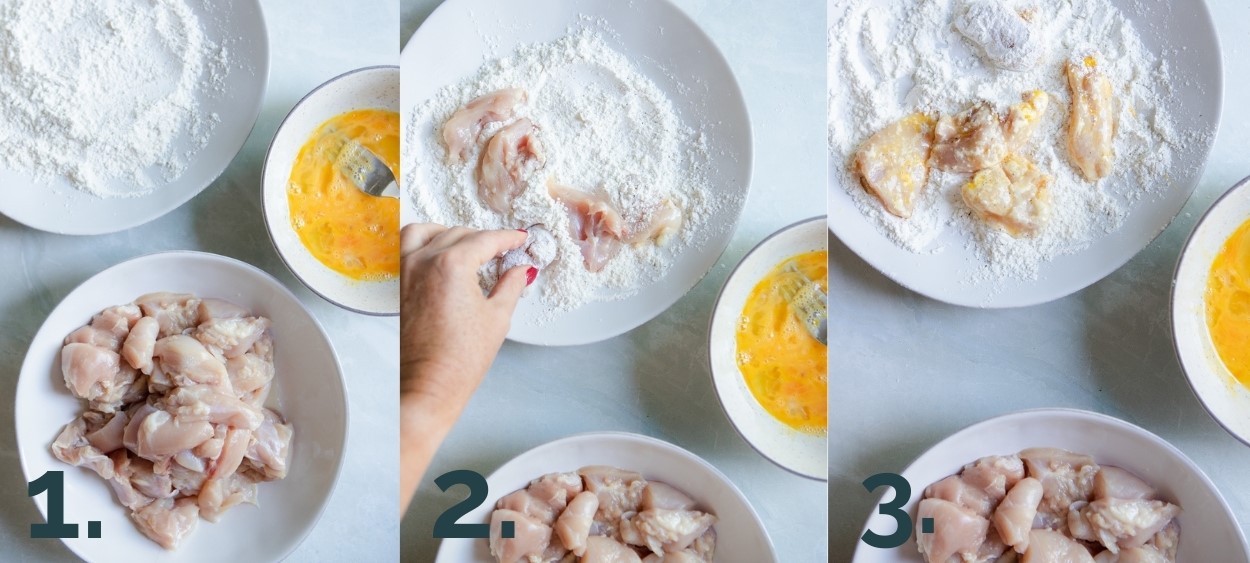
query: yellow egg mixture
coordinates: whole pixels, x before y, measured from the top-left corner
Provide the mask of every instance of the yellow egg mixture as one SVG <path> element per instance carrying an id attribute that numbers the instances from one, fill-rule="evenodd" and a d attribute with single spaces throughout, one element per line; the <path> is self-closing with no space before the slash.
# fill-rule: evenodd
<path id="1" fill-rule="evenodd" d="M 827 433 L 827 362 L 826 347 L 813 338 L 792 312 L 781 289 L 795 274 L 784 270 L 792 260 L 806 277 L 818 283 L 827 292 L 828 275 L 827 250 L 797 255 L 778 264 L 757 284 L 748 297 L 736 330 L 737 364 L 755 398 L 769 413 L 788 426 L 807 433 L 822 434 Z"/>
<path id="2" fill-rule="evenodd" d="M 1244 385 L 1250 387 L 1250 221 L 1246 221 L 1227 241 L 1213 263 L 1209 278 L 1206 299 L 1207 324 L 1215 347 L 1228 370 Z"/>
<path id="3" fill-rule="evenodd" d="M 335 271 L 356 280 L 377 281 L 395 278 L 399 272 L 399 202 L 396 198 L 370 196 L 359 189 L 338 170 L 336 160 L 346 140 L 354 140 L 377 156 L 399 177 L 399 116 L 396 112 L 366 108 L 342 114 L 328 120 L 317 129 L 301 149 L 293 166 L 288 189 L 292 225 L 306 248 L 321 262 Z"/>

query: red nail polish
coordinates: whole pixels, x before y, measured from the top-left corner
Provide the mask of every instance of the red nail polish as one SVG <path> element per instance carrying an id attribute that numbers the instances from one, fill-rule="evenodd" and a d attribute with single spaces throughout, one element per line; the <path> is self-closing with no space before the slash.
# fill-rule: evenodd
<path id="1" fill-rule="evenodd" d="M 528 234 L 528 233 L 527 229 L 516 229 L 519 231 Z"/>
<path id="2" fill-rule="evenodd" d="M 529 267 L 526 273 L 527 286 L 531 285 L 535 280 L 538 274 L 539 270 L 534 267 Z"/>

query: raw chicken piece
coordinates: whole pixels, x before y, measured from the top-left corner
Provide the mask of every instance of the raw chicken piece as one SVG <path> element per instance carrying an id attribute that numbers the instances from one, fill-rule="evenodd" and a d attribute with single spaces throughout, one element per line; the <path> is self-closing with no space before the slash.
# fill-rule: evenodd
<path id="1" fill-rule="evenodd" d="M 249 351 L 255 343 L 269 326 L 270 320 L 264 317 L 243 317 L 239 318 L 213 319 L 199 325 L 194 332 L 194 337 L 202 343 L 209 351 L 228 359 L 238 357 Z"/>
<path id="2" fill-rule="evenodd" d="M 233 393 L 205 385 L 193 385 L 174 388 L 164 399 L 163 403 L 169 412 L 186 421 L 200 421 L 215 424 L 224 424 L 239 428 L 254 430 L 260 427 L 265 418 L 261 410 L 238 399 Z"/>
<path id="3" fill-rule="evenodd" d="M 120 351 L 121 343 L 113 333 L 106 331 L 97 329 L 91 326 L 83 326 L 70 333 L 64 340 L 63 344 L 67 345 L 73 343 L 88 344 L 116 352 Z"/>
<path id="4" fill-rule="evenodd" d="M 992 524 L 987 531 L 986 539 L 977 550 L 975 561 L 982 562 L 987 562 L 1002 563 L 1008 560 L 1012 560 L 1017 554 L 1012 548 L 1005 543 Z"/>
<path id="5" fill-rule="evenodd" d="M 585 554 L 580 561 L 584 563 L 641 563 L 641 559 L 635 551 L 627 546 L 611 538 L 600 536 L 590 536 L 587 541 L 587 548 Z"/>
<path id="6" fill-rule="evenodd" d="M 1181 512 L 1180 507 L 1166 502 L 1140 499 L 1124 499 L 1102 498 L 1089 503 L 1081 512 L 1095 533 L 1099 542 L 1108 550 L 1117 554 L 1121 548 L 1140 547 L 1148 542 Z"/>
<path id="7" fill-rule="evenodd" d="M 646 215 L 647 219 L 645 223 L 638 228 L 630 229 L 630 233 L 622 240 L 635 245 L 648 241 L 654 241 L 659 245 L 665 244 L 673 235 L 679 231 L 683 223 L 683 215 L 681 209 L 671 200 L 664 200 L 651 212 Z"/>
<path id="8" fill-rule="evenodd" d="M 1045 30 L 1040 19 L 1033 9 L 1020 9 L 1006 2 L 973 0 L 962 3 L 962 10 L 956 13 L 954 27 L 980 49 L 990 64 L 1001 69 L 1020 72 L 1032 70 L 1040 64 L 1047 48 Z"/>
<path id="9" fill-rule="evenodd" d="M 215 458 L 209 473 L 209 479 L 223 479 L 235 474 L 248 450 L 252 440 L 252 431 L 236 428 L 232 428 L 227 431 L 221 451 Z"/>
<path id="10" fill-rule="evenodd" d="M 491 553 L 499 563 L 513 563 L 525 561 L 526 556 L 540 557 L 548 547 L 552 534 L 552 528 L 536 521 L 521 513 L 509 510 L 495 510 L 491 515 L 489 544 Z M 501 538 L 502 526 L 503 521 L 514 521 L 514 537 L 509 539 Z"/>
<path id="11" fill-rule="evenodd" d="M 176 549 L 182 540 L 195 528 L 198 521 L 198 507 L 194 498 L 183 498 L 176 500 L 167 498 L 156 500 L 135 511 L 131 515 L 138 527 L 145 535 L 165 548 L 171 550 Z"/>
<path id="12" fill-rule="evenodd" d="M 245 397 L 269 384 L 272 380 L 274 375 L 274 367 L 271 362 L 266 360 L 255 354 L 250 352 L 239 356 L 228 359 L 225 364 L 231 387 L 238 397 L 247 401 Z"/>
<path id="13" fill-rule="evenodd" d="M 1030 534 L 1028 551 L 1024 553 L 1021 563 L 1094 563 L 1094 559 L 1084 546 L 1058 532 L 1047 530 L 1033 530 Z"/>
<path id="14" fill-rule="evenodd" d="M 89 411 L 81 416 L 85 421 L 95 418 L 103 424 L 89 424 L 87 428 L 96 428 L 86 433 L 86 439 L 94 447 L 104 453 L 109 453 L 124 446 L 123 441 L 124 430 L 128 421 L 128 417 L 124 411 L 119 411 L 111 415 L 107 415 Z"/>
<path id="15" fill-rule="evenodd" d="M 104 452 L 92 445 L 87 438 L 88 430 L 87 422 L 84 417 L 80 416 L 65 426 L 61 432 L 51 445 L 51 450 L 54 456 L 61 461 L 74 466 L 86 466 L 94 471 L 103 478 L 111 479 L 114 473 L 114 464 Z"/>
<path id="16" fill-rule="evenodd" d="M 929 498 L 919 502 L 916 523 L 917 546 L 927 563 L 945 563 L 952 557 L 962 557 L 969 561 L 974 557 L 985 540 L 990 524 L 988 520 L 950 501 Z M 925 518 L 932 518 L 934 522 L 934 532 L 927 534 L 921 532 L 920 527 Z"/>
<path id="17" fill-rule="evenodd" d="M 1154 488 L 1130 472 L 1114 466 L 1101 466 L 1099 473 L 1095 476 L 1093 493 L 1095 498 L 1140 499 L 1152 500 L 1156 498 L 1156 492 Z"/>
<path id="18" fill-rule="evenodd" d="M 648 481 L 644 488 L 640 506 L 642 510 L 662 509 L 683 511 L 695 509 L 696 502 L 687 495 L 679 490 L 662 482 L 654 481 Z"/>
<path id="19" fill-rule="evenodd" d="M 121 348 L 121 355 L 131 367 L 145 374 L 151 374 L 153 365 L 153 357 L 156 340 L 160 329 L 157 321 L 151 317 L 143 317 L 135 323 L 125 340 Z"/>
<path id="20" fill-rule="evenodd" d="M 926 488 L 924 498 L 936 498 L 949 501 L 969 510 L 984 518 L 990 518 L 997 503 L 997 499 L 992 499 L 985 489 L 969 485 L 961 476 L 952 475 Z"/>
<path id="21" fill-rule="evenodd" d="M 172 485 L 181 496 L 191 496 L 198 495 L 203 485 L 207 478 L 204 471 L 198 471 L 187 468 L 177 463 L 170 466 L 170 476 Z"/>
<path id="22" fill-rule="evenodd" d="M 214 431 L 212 425 L 203 421 L 182 420 L 163 410 L 153 410 L 145 416 L 133 420 L 130 424 L 137 424 L 133 451 L 138 456 L 149 460 L 156 461 L 170 457 L 181 451 L 190 449 L 211 438 Z"/>
<path id="23" fill-rule="evenodd" d="M 130 329 L 142 316 L 140 309 L 132 304 L 110 307 L 93 316 L 90 326 L 97 330 L 109 333 L 116 344 L 109 349 L 117 350 L 120 343 L 125 340 Z"/>
<path id="24" fill-rule="evenodd" d="M 89 344 L 71 343 L 64 346 L 61 352 L 61 367 L 66 386 L 76 397 L 93 401 L 106 394 L 106 385 L 111 389 L 120 371 L 120 357 L 116 352 Z"/>
<path id="25" fill-rule="evenodd" d="M 1179 541 L 1180 527 L 1176 520 L 1174 519 L 1151 539 L 1147 544 L 1162 554 L 1170 561 L 1174 561 L 1179 547 Z"/>
<path id="26" fill-rule="evenodd" d="M 647 483 L 639 473 L 602 466 L 588 466 L 578 470 L 578 474 L 583 478 L 586 490 L 595 493 L 599 499 L 598 520 L 614 521 L 619 519 L 623 513 L 637 512 L 641 502 L 642 492 Z"/>
<path id="27" fill-rule="evenodd" d="M 1040 90 L 1033 90 L 1023 94 L 1021 102 L 1010 107 L 1003 123 L 1004 137 L 1008 150 L 1019 153 L 1031 139 L 1038 128 L 1043 117 L 1049 105 L 1050 95 Z"/>
<path id="28" fill-rule="evenodd" d="M 253 439 L 247 449 L 245 459 L 268 480 L 282 479 L 287 475 L 290 446 L 294 431 L 291 425 L 283 422 L 280 416 L 272 410 L 263 409 L 263 421 L 253 433 Z"/>
<path id="29" fill-rule="evenodd" d="M 548 525 L 554 525 L 559 512 L 556 508 L 532 495 L 526 488 L 509 494 L 501 498 L 496 504 L 496 508 L 510 510 L 524 514 L 539 522 Z"/>
<path id="30" fill-rule="evenodd" d="M 916 113 L 890 125 L 876 133 L 863 143 L 854 156 L 853 164 L 865 189 L 880 200 L 888 212 L 902 218 L 909 218 L 913 212 L 915 196 L 924 188 L 928 178 L 930 156 L 934 138 L 934 121 L 924 114 Z"/>
<path id="31" fill-rule="evenodd" d="M 1089 502 L 1085 501 L 1080 501 L 1071 505 L 1068 510 L 1066 525 L 1067 525 L 1066 532 L 1072 538 L 1083 541 L 1094 542 L 1098 541 L 1097 533 L 1082 512 Z M 1058 531 L 1064 531 L 1061 527 Z"/>
<path id="32" fill-rule="evenodd" d="M 1023 462 L 1018 455 L 1009 456 L 987 456 L 965 466 L 960 475 L 962 479 L 970 485 L 985 491 L 993 503 L 997 504 L 1006 494 L 1009 489 L 1013 487 L 1026 476 Z"/>
<path id="33" fill-rule="evenodd" d="M 1029 476 L 1038 479 L 1043 485 L 1043 499 L 1039 509 L 1039 518 L 1045 513 L 1055 517 L 1053 522 L 1057 527 L 1067 523 L 1067 508 L 1075 502 L 1092 499 L 1093 481 L 1098 469 L 1092 457 L 1052 448 L 1032 448 L 1020 452 L 1019 456 L 1024 460 Z"/>
<path id="34" fill-rule="evenodd" d="M 557 512 L 564 510 L 569 501 L 584 490 L 583 478 L 576 473 L 553 473 L 544 475 L 531 482 L 527 490 L 539 501 L 547 504 Z"/>
<path id="35" fill-rule="evenodd" d="M 716 528 L 709 528 L 703 535 L 696 539 L 689 550 L 701 558 L 705 561 L 710 562 L 714 559 L 717 537 Z"/>
<path id="36" fill-rule="evenodd" d="M 160 339 L 155 344 L 154 355 L 159 358 L 161 371 L 178 386 L 196 384 L 215 385 L 229 384 L 228 373 L 223 362 L 215 356 L 198 340 L 190 336 L 178 334 Z"/>
<path id="37" fill-rule="evenodd" d="M 121 500 L 128 508 L 136 509 L 155 499 L 171 498 L 175 495 L 170 476 L 156 473 L 153 463 L 142 458 L 130 456 L 125 449 L 119 449 L 110 455 L 115 464 L 115 477 L 110 483 Z M 136 500 L 135 495 L 141 497 L 138 503 L 129 503 L 123 498 L 124 494 L 131 495 L 131 500 Z"/>
<path id="38" fill-rule="evenodd" d="M 518 105 L 525 103 L 528 94 L 521 88 L 510 88 L 497 91 L 475 98 L 453 114 L 443 126 L 442 137 L 448 150 L 447 163 L 458 164 L 466 161 L 483 128 L 489 123 L 507 120 L 514 116 Z"/>
<path id="39" fill-rule="evenodd" d="M 1028 549 L 1029 534 L 1043 493 L 1041 482 L 1031 477 L 1023 479 L 1010 490 L 994 512 L 993 524 L 1001 539 L 1019 553 L 1025 553 Z"/>
<path id="40" fill-rule="evenodd" d="M 1067 77 L 1072 96 L 1068 144 L 1069 154 L 1086 181 L 1095 182 L 1110 174 L 1114 161 L 1114 141 L 1118 127 L 1118 105 L 1114 97 L 1111 84 L 1107 77 L 1096 68 L 1101 55 L 1088 55 L 1081 61 L 1069 61 L 1066 68 Z"/>
<path id="41" fill-rule="evenodd" d="M 974 175 L 971 181 L 964 186 L 961 193 L 964 201 L 981 219 L 1002 228 L 1014 237 L 1029 236 L 1038 233 L 1049 218 L 1052 209 L 1049 188 L 1052 178 L 1044 174 L 1030 161 L 1023 157 L 1013 154 L 1008 156 L 999 164 L 982 170 Z"/>
<path id="42" fill-rule="evenodd" d="M 550 181 L 548 185 L 549 194 L 565 206 L 569 221 L 569 231 L 582 253 L 585 266 L 592 272 L 599 272 L 622 249 L 622 235 L 625 231 L 625 222 L 604 196 L 579 191 Z"/>
<path id="43" fill-rule="evenodd" d="M 194 328 L 199 322 L 199 300 L 193 295 L 162 292 L 144 295 L 135 300 L 135 304 L 140 307 L 144 315 L 154 317 L 158 322 L 160 329 L 158 336 L 162 338 L 184 333 L 187 329 Z"/>
<path id="44" fill-rule="evenodd" d="M 234 473 L 224 478 L 212 478 L 204 481 L 196 498 L 199 509 L 200 515 L 211 522 L 217 522 L 222 514 L 229 509 L 242 503 L 257 504 L 257 484 L 242 473 Z"/>
<path id="45" fill-rule="evenodd" d="M 654 553 L 666 553 L 680 551 L 690 547 L 694 541 L 705 533 L 716 521 L 715 516 L 697 511 L 653 509 L 640 512 L 632 519 L 633 526 L 638 531 L 647 547 Z"/>
<path id="46" fill-rule="evenodd" d="M 213 298 L 206 298 L 201 300 L 197 308 L 197 311 L 200 322 L 204 322 L 216 319 L 225 319 L 240 318 L 250 316 L 250 313 L 245 309 L 235 304 L 225 300 Z"/>
<path id="47" fill-rule="evenodd" d="M 144 494 L 137 490 L 130 477 L 133 472 L 130 465 L 132 460 L 125 449 L 115 451 L 109 456 L 113 463 L 115 468 L 113 477 L 107 481 L 118 500 L 122 505 L 132 510 L 136 510 L 149 504 L 153 501 L 153 497 Z M 164 495 L 160 498 L 167 498 L 171 495 Z"/>
<path id="48" fill-rule="evenodd" d="M 594 517 L 599 505 L 599 499 L 593 492 L 584 491 L 573 498 L 556 521 L 554 529 L 564 547 L 579 557 L 584 556 L 586 549 L 586 543 Z"/>
<path id="49" fill-rule="evenodd" d="M 523 192 L 525 188 L 523 177 L 527 169 L 545 162 L 542 145 L 535 136 L 536 127 L 529 119 L 521 118 L 500 130 L 488 141 L 479 166 L 477 177 L 480 198 L 492 209 L 503 214 L 510 212 L 513 200 Z"/>
<path id="50" fill-rule="evenodd" d="M 935 130 L 935 142 L 932 151 L 932 165 L 939 170 L 961 173 L 972 173 L 998 164 L 1007 156 L 1007 146 L 999 116 L 988 102 L 979 102 L 959 114 L 942 116 L 938 121 Z"/>

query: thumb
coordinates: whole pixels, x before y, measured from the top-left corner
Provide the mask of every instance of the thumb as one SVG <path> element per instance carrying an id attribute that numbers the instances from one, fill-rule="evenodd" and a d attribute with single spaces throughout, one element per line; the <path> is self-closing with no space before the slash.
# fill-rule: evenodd
<path id="1" fill-rule="evenodd" d="M 529 283 L 529 271 L 533 267 L 519 266 L 509 270 L 501 276 L 490 294 L 489 300 L 502 310 L 507 312 L 509 316 L 514 311 L 522 293 Z"/>

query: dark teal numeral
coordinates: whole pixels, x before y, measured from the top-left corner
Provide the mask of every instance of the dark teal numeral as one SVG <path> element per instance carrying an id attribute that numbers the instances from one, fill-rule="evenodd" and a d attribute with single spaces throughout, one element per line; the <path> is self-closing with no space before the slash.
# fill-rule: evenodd
<path id="1" fill-rule="evenodd" d="M 896 492 L 893 501 L 881 504 L 878 508 L 878 513 L 895 519 L 898 528 L 893 534 L 886 536 L 879 535 L 871 530 L 866 531 L 860 539 L 872 547 L 883 549 L 892 549 L 902 546 L 911 537 L 912 529 L 912 518 L 902 508 L 911 498 L 911 487 L 909 482 L 900 475 L 889 473 L 882 473 L 870 477 L 863 482 L 864 486 L 870 493 L 881 487 L 890 487 Z"/>
<path id="2" fill-rule="evenodd" d="M 470 470 L 455 470 L 442 475 L 435 479 L 435 484 L 444 492 L 456 485 L 465 485 L 469 490 L 469 496 L 463 501 L 447 509 L 435 522 L 433 532 L 434 538 L 488 538 L 490 534 L 489 524 L 463 524 L 456 522 L 462 517 L 485 502 L 488 496 L 488 483 L 482 475 Z M 502 526 L 503 537 L 510 538 L 515 534 L 505 532 L 512 531 L 513 526 Z"/>
<path id="3" fill-rule="evenodd" d="M 28 484 L 28 496 L 32 497 L 48 492 L 47 513 L 47 523 L 39 523 L 31 524 L 31 538 L 38 539 L 53 539 L 78 538 L 78 525 L 64 523 L 64 476 L 63 471 L 47 471 L 41 476 Z"/>

